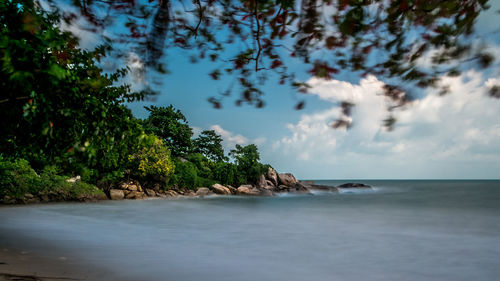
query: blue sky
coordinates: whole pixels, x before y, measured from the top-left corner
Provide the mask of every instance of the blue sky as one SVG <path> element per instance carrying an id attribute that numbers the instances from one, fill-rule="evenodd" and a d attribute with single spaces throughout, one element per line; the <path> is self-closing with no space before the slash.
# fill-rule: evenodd
<path id="1" fill-rule="evenodd" d="M 266 107 L 259 109 L 248 106 L 236 107 L 234 102 L 238 92 L 234 90 L 233 97 L 224 101 L 222 109 L 213 109 L 206 99 L 224 90 L 228 83 L 215 82 L 207 75 L 215 67 L 208 63 L 191 64 L 183 52 L 168 50 L 166 59 L 171 73 L 162 78 L 161 95 L 154 100 L 129 105 L 136 116 L 146 118 L 145 105 L 167 106 L 171 104 L 182 111 L 196 131 L 213 129 L 223 136 L 226 151 L 238 144 L 256 143 L 259 147 L 262 161 L 271 164 L 280 172 L 291 172 L 301 179 L 449 179 L 500 178 L 500 122 L 498 118 L 500 111 L 500 100 L 486 97 L 487 88 L 494 84 L 500 84 L 500 69 L 497 64 L 486 72 L 470 67 L 460 77 L 443 79 L 450 86 L 453 93 L 440 98 L 433 90 L 426 90 L 425 95 L 404 109 L 394 113 L 399 122 L 393 132 L 387 132 L 382 126 L 382 120 L 387 117 L 386 100 L 380 94 L 383 83 L 378 77 L 370 76 L 361 80 L 356 76 L 343 75 L 342 79 L 325 81 L 303 76 L 313 87 L 307 97 L 270 82 L 264 87 Z M 491 9 L 479 19 L 477 26 L 479 40 L 490 44 L 490 51 L 500 58 L 500 43 L 497 22 L 500 4 L 493 0 Z M 356 103 L 353 114 L 354 126 L 349 131 L 331 129 L 328 125 L 341 114 L 336 102 L 341 100 L 349 100 Z M 300 111 L 294 110 L 295 104 L 304 97 L 306 101 L 306 108 Z M 296 63 L 296 69 L 305 73 L 306 68 Z M 88 41 L 83 43 L 92 44 L 92 38 L 83 36 Z"/>

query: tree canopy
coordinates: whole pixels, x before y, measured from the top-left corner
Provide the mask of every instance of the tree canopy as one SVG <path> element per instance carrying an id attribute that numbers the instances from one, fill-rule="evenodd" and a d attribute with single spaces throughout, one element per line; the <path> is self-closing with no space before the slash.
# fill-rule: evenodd
<path id="1" fill-rule="evenodd" d="M 224 154 L 224 151 L 222 145 L 222 137 L 213 130 L 203 130 L 198 137 L 193 140 L 193 151 L 196 153 L 200 153 L 209 159 L 213 161 L 218 162 L 227 160 L 227 158 Z"/>
<path id="2" fill-rule="evenodd" d="M 150 113 L 149 117 L 143 121 L 143 125 L 146 132 L 154 134 L 160 137 L 170 148 L 173 156 L 184 156 L 189 152 L 191 145 L 192 130 L 187 123 L 187 120 L 180 110 L 176 109 L 171 105 L 167 107 L 157 107 L 155 106 L 145 107 Z"/>
<path id="3" fill-rule="evenodd" d="M 161 56 L 171 48 L 180 48 L 190 51 L 192 62 L 207 60 L 214 62 L 214 69 L 209 75 L 215 80 L 220 80 L 223 75 L 233 76 L 241 91 L 241 96 L 236 99 L 236 104 L 249 103 L 261 108 L 264 104 L 263 93 L 259 84 L 273 76 L 279 84 L 286 84 L 303 93 L 308 92 L 308 85 L 299 79 L 296 71 L 292 66 L 296 60 L 308 66 L 308 74 L 325 79 L 334 78 L 344 70 L 362 76 L 373 74 L 387 82 L 384 93 L 392 102 L 387 109 L 391 110 L 405 104 L 411 99 L 411 89 L 417 87 L 441 87 L 443 94 L 448 90 L 447 85 L 438 84 L 442 75 L 459 76 L 463 63 L 488 67 L 495 57 L 485 51 L 484 44 L 477 44 L 473 39 L 474 24 L 479 15 L 489 8 L 488 0 L 457 0 L 435 1 L 411 0 L 279 0 L 241 1 L 219 0 L 194 0 L 190 3 L 171 0 L 149 1 L 118 1 L 74 0 L 73 4 L 91 25 L 83 28 L 97 33 L 117 47 L 124 44 L 139 55 L 148 68 L 163 72 L 167 69 Z M 208 99 L 217 108 L 221 108 L 221 101 L 232 92 L 230 86 L 227 91 Z M 68 23 L 76 23 L 77 14 L 69 11 L 60 11 Z M 419 61 L 425 55 L 431 56 L 430 65 L 424 66 Z M 348 125 L 338 121 L 333 126 L 339 127 Z M 491 96 L 497 96 L 497 88 L 492 88 Z M 305 105 L 301 100 L 295 108 L 300 109 Z"/>

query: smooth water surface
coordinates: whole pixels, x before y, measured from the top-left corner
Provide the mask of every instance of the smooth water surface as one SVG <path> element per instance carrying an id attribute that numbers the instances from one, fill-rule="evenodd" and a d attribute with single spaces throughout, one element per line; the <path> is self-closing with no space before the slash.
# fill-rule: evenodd
<path id="1" fill-rule="evenodd" d="M 0 246 L 16 248 L 47 256 L 63 256 L 107 273 L 105 280 L 240 281 L 285 281 L 416 280 L 463 281 L 480 280 L 500 280 L 500 181 L 361 181 L 375 186 L 373 191 L 338 193 L 319 192 L 314 195 L 288 195 L 269 198 L 220 197 L 197 199 L 127 201 L 84 204 L 75 203 L 22 206 L 0 208 Z M 337 184 L 345 182 L 331 181 L 316 181 L 320 184 Z"/>

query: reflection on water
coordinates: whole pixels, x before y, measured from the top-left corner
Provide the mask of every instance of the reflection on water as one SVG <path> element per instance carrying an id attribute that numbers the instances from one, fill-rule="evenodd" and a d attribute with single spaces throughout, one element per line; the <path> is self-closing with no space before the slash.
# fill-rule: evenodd
<path id="1" fill-rule="evenodd" d="M 325 192 L 310 195 L 263 198 L 221 197 L 205 199 L 192 199 L 106 202 L 91 204 L 57 204 L 0 208 L 0 245 L 56 256 L 65 256 L 98 268 L 111 269 L 115 275 L 107 280 L 169 280 L 242 281 L 267 280 L 271 281 L 316 280 L 467 280 L 498 280 L 500 273 L 498 262 L 500 253 L 500 181 L 366 181 L 376 187 L 375 191 L 341 194 Z M 324 181 L 319 184 L 337 184 L 333 181 Z"/>

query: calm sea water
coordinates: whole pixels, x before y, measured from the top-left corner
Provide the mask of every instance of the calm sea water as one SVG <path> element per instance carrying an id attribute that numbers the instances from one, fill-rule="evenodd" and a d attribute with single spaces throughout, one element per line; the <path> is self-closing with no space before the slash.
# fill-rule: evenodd
<path id="1" fill-rule="evenodd" d="M 103 280 L 248 281 L 262 280 L 281 281 L 419 280 L 459 281 L 484 280 L 500 280 L 500 181 L 361 181 L 375 186 L 373 191 L 337 194 L 333 193 L 265 198 L 220 197 L 204 199 L 188 199 L 106 202 L 87 204 L 58 204 L 6 207 L 0 208 L 0 247 L 11 247 L 49 257 L 63 256 L 79 266 L 93 268 L 92 275 L 106 274 Z M 346 181 L 316 181 L 321 184 L 340 184 Z"/>

